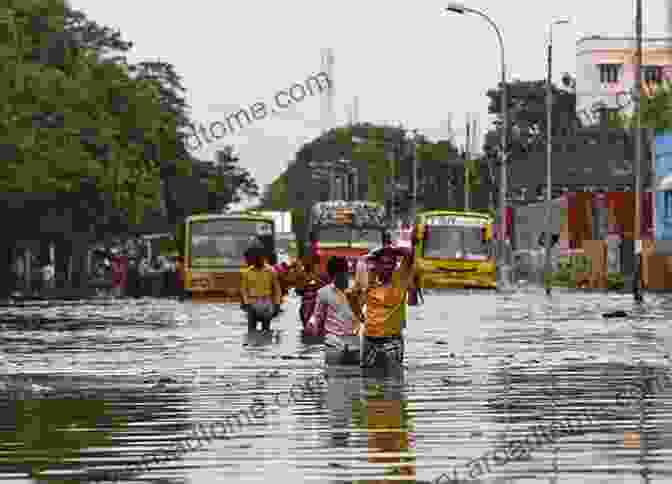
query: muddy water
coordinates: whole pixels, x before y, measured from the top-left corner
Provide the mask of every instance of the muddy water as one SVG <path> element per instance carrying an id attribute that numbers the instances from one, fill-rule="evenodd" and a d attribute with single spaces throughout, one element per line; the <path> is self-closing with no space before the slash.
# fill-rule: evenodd
<path id="1" fill-rule="evenodd" d="M 104 470 L 111 474 L 188 438 L 193 425 L 231 424 L 242 411 L 241 425 L 231 426 L 220 437 L 146 470 L 125 475 L 122 482 L 150 479 L 196 483 L 268 481 L 287 482 L 374 482 L 378 480 L 429 481 L 455 469 L 460 477 L 492 482 L 596 483 L 611 482 L 671 482 L 668 445 L 672 445 L 667 353 L 672 347 L 672 299 L 650 296 L 645 307 L 634 312 L 630 297 L 559 293 L 550 301 L 534 290 L 507 296 L 481 292 L 428 294 L 425 306 L 409 309 L 406 368 L 399 375 L 362 374 L 354 368 L 323 368 L 319 344 L 299 338 L 296 300 L 289 300 L 271 335 L 248 334 L 242 313 L 234 306 L 183 303 L 167 300 L 109 301 L 37 304 L 1 309 L 0 396 L 1 413 L 0 476 L 13 482 L 86 480 Z M 492 456 L 495 449 L 507 449 L 517 439 L 529 447 L 521 458 Z M 576 432 L 544 440 L 543 433 L 554 422 L 569 422 Z M 602 313 L 619 309 L 629 312 L 629 318 L 603 319 Z M 303 391 L 308 378 L 317 383 L 315 391 Z"/>

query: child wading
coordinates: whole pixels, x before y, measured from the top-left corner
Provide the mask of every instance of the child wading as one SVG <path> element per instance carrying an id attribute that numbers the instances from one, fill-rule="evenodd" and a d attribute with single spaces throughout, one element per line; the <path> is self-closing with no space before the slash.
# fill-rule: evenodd
<path id="1" fill-rule="evenodd" d="M 404 344 L 402 334 L 406 319 L 406 301 L 408 290 L 412 289 L 415 270 L 413 252 L 405 248 L 395 248 L 387 246 L 372 255 L 373 268 L 369 276 L 359 280 L 357 286 L 363 291 L 366 304 L 366 319 L 364 336 L 361 347 L 361 358 L 360 365 L 364 368 L 387 366 L 391 363 L 402 364 L 404 355 Z M 398 257 L 403 258 L 397 270 Z"/>
<path id="2" fill-rule="evenodd" d="M 249 331 L 255 330 L 259 321 L 262 323 L 262 329 L 266 331 L 270 330 L 270 321 L 279 314 L 282 295 L 277 275 L 273 270 L 271 266 L 265 263 L 263 249 L 255 248 L 248 252 L 249 258 L 252 264 L 249 268 L 243 270 L 241 274 L 241 288 L 242 308 L 247 314 Z"/>

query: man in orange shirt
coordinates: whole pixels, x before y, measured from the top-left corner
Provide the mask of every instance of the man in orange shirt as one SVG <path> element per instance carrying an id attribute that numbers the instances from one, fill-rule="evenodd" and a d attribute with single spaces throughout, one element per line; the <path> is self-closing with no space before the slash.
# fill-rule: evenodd
<path id="1" fill-rule="evenodd" d="M 401 366 L 403 362 L 404 352 L 404 344 L 402 332 L 405 326 L 406 316 L 406 300 L 408 291 L 414 284 L 413 278 L 415 271 L 413 252 L 405 248 L 386 247 L 374 254 L 373 273 L 357 285 L 365 285 L 361 289 L 365 293 L 366 309 L 365 335 L 361 348 L 360 366 L 364 368 L 382 365 L 387 366 L 391 363 Z M 397 263 L 399 257 L 403 258 L 397 270 Z"/>

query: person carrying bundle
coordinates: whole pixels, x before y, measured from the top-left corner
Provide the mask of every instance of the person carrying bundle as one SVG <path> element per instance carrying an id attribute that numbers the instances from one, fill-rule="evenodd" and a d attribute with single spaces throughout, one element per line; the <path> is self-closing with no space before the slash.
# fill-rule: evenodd
<path id="1" fill-rule="evenodd" d="M 358 282 L 357 286 L 363 293 L 366 306 L 365 314 L 366 318 L 361 347 L 360 366 L 364 368 L 393 364 L 402 365 L 404 354 L 404 343 L 402 333 L 406 320 L 406 302 L 409 289 L 414 289 L 415 264 L 413 251 L 406 248 L 386 246 L 372 255 L 372 270 L 369 276 Z M 402 259 L 398 267 L 398 258 Z"/>

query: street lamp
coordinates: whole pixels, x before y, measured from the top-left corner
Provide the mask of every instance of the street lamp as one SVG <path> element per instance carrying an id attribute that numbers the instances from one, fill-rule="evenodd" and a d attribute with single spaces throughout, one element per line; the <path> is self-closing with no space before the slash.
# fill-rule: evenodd
<path id="1" fill-rule="evenodd" d="M 549 27 L 549 37 L 547 55 L 547 74 L 546 91 L 547 123 L 547 181 L 546 200 L 547 198 L 546 217 L 545 256 L 546 292 L 550 296 L 551 287 L 550 282 L 551 270 L 551 237 L 552 187 L 551 179 L 552 153 L 552 55 L 552 40 L 553 26 L 565 24 L 569 24 L 569 20 L 565 19 L 561 19 L 551 23 Z"/>
<path id="2" fill-rule="evenodd" d="M 508 90 L 506 82 L 506 70 L 504 46 L 501 31 L 492 19 L 484 13 L 478 10 L 466 7 L 462 4 L 458 2 L 450 2 L 445 9 L 446 11 L 459 14 L 472 13 L 481 17 L 487 21 L 496 33 L 500 49 L 502 94 L 501 92 L 502 118 L 503 123 L 501 135 L 500 160 L 500 188 L 499 197 L 500 201 L 499 206 L 499 249 L 498 253 L 499 257 L 498 265 L 500 276 L 500 283 L 507 285 L 510 283 L 511 268 L 508 264 L 506 253 L 506 245 L 505 238 L 507 179 L 507 172 L 506 167 L 508 160 L 508 120 L 509 116 L 508 109 Z"/>

